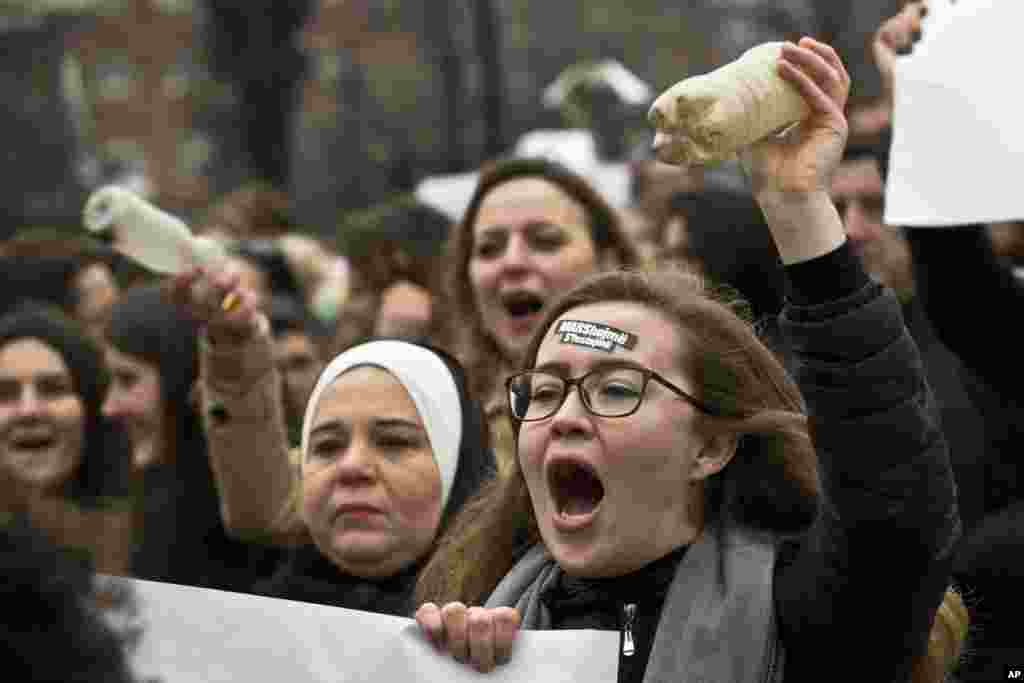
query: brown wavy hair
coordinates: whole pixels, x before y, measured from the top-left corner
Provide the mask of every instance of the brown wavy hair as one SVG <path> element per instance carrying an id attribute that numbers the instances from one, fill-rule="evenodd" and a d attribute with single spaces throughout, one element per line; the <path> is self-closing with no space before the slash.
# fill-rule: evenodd
<path id="1" fill-rule="evenodd" d="M 537 351 L 550 326 L 566 311 L 592 303 L 615 301 L 639 303 L 673 321 L 681 340 L 678 366 L 694 383 L 696 397 L 712 410 L 701 418 L 708 433 L 734 434 L 739 440 L 738 452 L 728 466 L 705 485 L 706 518 L 727 510 L 739 523 L 786 532 L 805 529 L 816 516 L 820 489 L 817 460 L 808 432 L 805 409 L 800 392 L 775 355 L 758 339 L 750 323 L 737 314 L 743 303 L 707 289 L 703 282 L 680 270 L 620 271 L 598 274 L 587 279 L 554 304 L 538 327 L 525 354 L 524 369 L 534 366 Z M 480 604 L 511 568 L 522 549 L 540 540 L 532 505 L 518 458 L 514 458 L 512 474 L 489 483 L 455 520 L 436 553 L 420 574 L 416 595 L 417 602 Z"/>
<path id="2" fill-rule="evenodd" d="M 524 178 L 541 178 L 555 185 L 585 210 L 599 264 L 612 263 L 618 266 L 634 267 L 640 264 L 639 253 L 622 228 L 618 214 L 582 177 L 557 162 L 542 158 L 514 158 L 500 161 L 484 170 L 461 222 L 454 227 L 446 244 L 445 260 L 448 266 L 442 285 L 447 301 L 444 317 L 442 339 L 466 367 L 474 393 L 486 403 L 496 387 L 496 360 L 504 356 L 496 343 L 483 329 L 469 277 L 469 265 L 474 247 L 474 229 L 481 204 L 491 191 L 503 183 Z"/>

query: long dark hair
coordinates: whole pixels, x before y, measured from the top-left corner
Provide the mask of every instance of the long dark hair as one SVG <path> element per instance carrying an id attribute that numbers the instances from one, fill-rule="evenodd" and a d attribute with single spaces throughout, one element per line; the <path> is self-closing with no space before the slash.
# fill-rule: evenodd
<path id="1" fill-rule="evenodd" d="M 722 189 L 705 189 L 676 193 L 669 199 L 668 209 L 670 216 L 682 216 L 685 220 L 687 237 L 684 254 L 666 254 L 666 256 L 690 256 L 699 262 L 705 274 L 717 281 L 734 286 L 750 305 L 752 319 L 759 320 L 766 316 L 776 316 L 782 309 L 784 293 L 784 272 L 780 256 L 762 212 L 752 196 Z"/>
<path id="2" fill-rule="evenodd" d="M 3 244 L 3 252 L 0 256 L 0 315 L 14 311 L 26 300 L 41 302 L 58 307 L 72 318 L 80 301 L 80 291 L 75 279 L 87 268 L 93 265 L 105 265 L 121 280 L 137 274 L 127 260 L 103 244 L 69 237 L 70 236 L 20 236 Z"/>
<path id="3" fill-rule="evenodd" d="M 163 446 L 170 458 L 176 458 L 186 445 L 193 445 L 197 438 L 202 440 L 202 428 L 192 400 L 193 386 L 198 376 L 198 349 L 199 325 L 167 300 L 159 285 L 147 285 L 127 290 L 112 309 L 109 323 L 106 329 L 106 339 L 111 346 L 120 352 L 141 360 L 155 368 L 160 376 L 161 400 L 165 411 L 164 432 L 161 436 Z"/>
<path id="4" fill-rule="evenodd" d="M 0 664 L 9 680 L 28 681 L 77 681 L 93 683 L 129 683 L 134 680 L 125 650 L 131 643 L 127 633 L 118 633 L 97 609 L 92 574 L 88 564 L 79 562 L 31 525 L 24 517 L 19 516 L 0 526 L 0 595 L 5 609 L 0 622 Z M 130 605 L 131 595 L 126 595 L 126 605 Z"/>
<path id="5" fill-rule="evenodd" d="M 193 399 L 193 387 L 198 377 L 199 325 L 168 301 L 159 285 L 148 285 L 126 291 L 112 309 L 107 331 L 107 340 L 118 351 L 142 360 L 156 368 L 160 378 L 164 428 L 161 438 L 162 464 L 150 466 L 142 474 L 141 498 L 142 536 L 132 556 L 132 572 L 136 577 L 211 587 L 241 590 L 247 589 L 255 577 L 248 574 L 257 569 L 245 566 L 249 559 L 244 545 L 229 538 L 221 520 L 219 499 L 208 455 L 207 443 L 201 420 Z"/>

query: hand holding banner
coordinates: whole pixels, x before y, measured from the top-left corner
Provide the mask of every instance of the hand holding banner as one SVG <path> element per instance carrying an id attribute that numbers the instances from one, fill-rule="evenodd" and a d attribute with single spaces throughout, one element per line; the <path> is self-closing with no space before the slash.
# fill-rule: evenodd
<path id="1" fill-rule="evenodd" d="M 233 683 L 239 681 L 287 681 L 291 683 L 404 683 L 411 681 L 454 683 L 485 680 L 497 683 L 520 681 L 553 683 L 581 681 L 614 683 L 617 673 L 619 634 L 614 631 L 524 631 L 519 634 L 511 661 L 484 675 L 435 650 L 412 619 L 229 592 L 130 579 L 112 579 L 129 582 L 137 598 L 143 635 L 134 655 L 134 668 L 140 677 L 158 677 L 170 683 Z"/>

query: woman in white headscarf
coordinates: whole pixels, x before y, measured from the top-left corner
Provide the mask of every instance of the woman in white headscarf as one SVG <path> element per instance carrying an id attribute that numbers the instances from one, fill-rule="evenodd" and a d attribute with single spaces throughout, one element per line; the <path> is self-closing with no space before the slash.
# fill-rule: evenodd
<path id="1" fill-rule="evenodd" d="M 355 346 L 336 357 L 322 373 L 308 403 L 302 425 L 299 515 L 312 542 L 298 547 L 261 592 L 279 597 L 394 614 L 409 614 L 417 572 L 432 552 L 445 523 L 495 470 L 480 406 L 468 397 L 463 370 L 453 358 L 435 348 L 406 341 L 379 339 Z"/>

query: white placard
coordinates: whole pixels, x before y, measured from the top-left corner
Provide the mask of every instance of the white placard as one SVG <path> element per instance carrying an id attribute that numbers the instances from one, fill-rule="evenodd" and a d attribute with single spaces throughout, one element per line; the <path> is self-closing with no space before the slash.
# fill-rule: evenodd
<path id="1" fill-rule="evenodd" d="M 1019 0 L 935 0 L 922 39 L 910 55 L 897 59 L 895 70 L 895 93 L 890 171 L 887 183 L 885 221 L 889 225 L 932 227 L 1024 219 L 1024 204 L 1020 168 L 1024 160 L 1024 125 L 1020 125 L 1024 99 L 1018 72 L 1022 63 L 1020 27 L 1024 24 L 1024 3 Z"/>
<path id="2" fill-rule="evenodd" d="M 133 654 L 133 666 L 139 678 L 158 677 L 169 683 L 236 683 L 240 681 L 269 681 L 295 683 L 405 683 L 410 681 L 456 683 L 471 681 L 549 683 L 615 683 L 617 675 L 619 633 L 612 631 L 524 631 L 520 633 L 510 662 L 485 675 L 434 650 L 411 619 L 277 599 L 163 583 L 125 579 L 111 579 L 129 582 L 136 596 L 143 635 Z"/>

